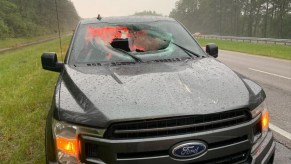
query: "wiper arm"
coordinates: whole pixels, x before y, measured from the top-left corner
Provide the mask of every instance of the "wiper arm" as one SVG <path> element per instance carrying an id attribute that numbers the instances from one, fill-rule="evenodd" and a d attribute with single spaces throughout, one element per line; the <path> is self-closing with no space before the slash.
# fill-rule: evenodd
<path id="1" fill-rule="evenodd" d="M 122 52 L 122 53 L 127 55 L 134 59 L 136 62 L 143 62 L 142 59 L 141 59 L 138 57 L 134 55 L 133 55 L 130 53 L 122 49 L 118 48 L 114 48 L 114 49 L 119 51 Z"/>
<path id="2" fill-rule="evenodd" d="M 195 57 L 199 57 L 201 56 L 196 53 L 178 44 L 174 42 L 171 41 L 169 42 L 175 45 L 181 49 L 185 52 L 191 57 L 194 57 L 191 55 L 197 56 Z"/>

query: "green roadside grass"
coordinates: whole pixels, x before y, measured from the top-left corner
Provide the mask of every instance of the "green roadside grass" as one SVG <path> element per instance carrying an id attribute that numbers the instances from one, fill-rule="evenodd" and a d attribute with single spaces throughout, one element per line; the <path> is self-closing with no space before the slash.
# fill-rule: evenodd
<path id="1" fill-rule="evenodd" d="M 221 40 L 209 39 L 198 38 L 197 40 L 201 46 L 205 46 L 208 43 L 215 43 L 218 45 L 219 49 L 247 53 L 249 54 L 258 55 L 276 58 L 291 60 L 291 46 L 282 45 L 266 44 L 254 43 L 250 43 L 234 41 Z"/>
<path id="2" fill-rule="evenodd" d="M 13 38 L 9 38 L 2 40 L 0 40 L 0 49 L 7 48 L 15 47 L 20 45 L 33 42 L 38 42 L 36 41 L 42 40 L 53 37 L 57 37 L 59 35 L 57 34 L 52 34 L 48 35 L 38 36 L 33 37 L 29 37 Z"/>
<path id="3" fill-rule="evenodd" d="M 3 53 L 0 53 L 0 163 L 45 163 L 44 137 L 45 129 L 45 119 L 51 103 L 54 87 L 58 74 L 56 73 L 45 71 L 42 68 L 40 61 L 41 54 L 44 52 L 60 52 L 59 44 L 58 40 L 48 42 Z M 68 46 L 71 37 L 67 37 L 63 39 L 63 52 L 65 52 Z"/>

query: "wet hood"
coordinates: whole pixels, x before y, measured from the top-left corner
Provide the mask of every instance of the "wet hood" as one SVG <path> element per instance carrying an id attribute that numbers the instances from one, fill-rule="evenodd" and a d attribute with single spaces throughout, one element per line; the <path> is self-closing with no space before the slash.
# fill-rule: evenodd
<path id="1" fill-rule="evenodd" d="M 60 85 L 57 104 L 58 108 L 57 117 L 62 120 L 79 124 L 103 128 L 108 127 L 111 123 L 125 121 L 187 115 L 197 115 L 221 112 L 228 110 L 243 108 L 253 108 L 265 99 L 265 94 L 260 86 L 251 81 L 240 76 L 235 73 L 223 64 L 212 58 L 204 58 L 179 62 L 157 63 L 146 63 L 117 66 L 102 66 L 80 67 L 72 68 L 66 65 L 59 84 Z"/>

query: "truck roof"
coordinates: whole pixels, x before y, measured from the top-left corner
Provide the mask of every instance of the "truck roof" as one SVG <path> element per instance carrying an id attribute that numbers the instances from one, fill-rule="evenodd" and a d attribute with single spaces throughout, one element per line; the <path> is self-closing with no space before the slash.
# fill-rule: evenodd
<path id="1" fill-rule="evenodd" d="M 84 24 L 101 23 L 99 22 L 106 23 L 114 23 L 137 22 L 145 22 L 162 21 L 160 20 L 169 21 L 176 21 L 173 18 L 160 16 L 123 16 L 119 17 L 104 17 L 100 20 L 97 19 L 97 17 L 93 18 L 87 18 L 80 21 L 80 24 Z"/>

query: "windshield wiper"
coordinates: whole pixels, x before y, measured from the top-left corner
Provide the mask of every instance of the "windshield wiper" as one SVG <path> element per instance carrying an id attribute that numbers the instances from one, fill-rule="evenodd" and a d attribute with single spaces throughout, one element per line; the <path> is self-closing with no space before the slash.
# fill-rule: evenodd
<path id="1" fill-rule="evenodd" d="M 201 56 L 196 53 L 178 44 L 172 41 L 169 42 L 175 45 L 181 49 L 191 57 L 193 57 L 193 55 L 197 57 L 199 57 Z"/>
<path id="2" fill-rule="evenodd" d="M 138 57 L 134 55 L 133 55 L 130 53 L 122 49 L 118 48 L 114 48 L 114 49 L 119 51 L 122 52 L 122 53 L 127 55 L 134 59 L 136 62 L 143 62 L 142 59 L 141 59 Z"/>

